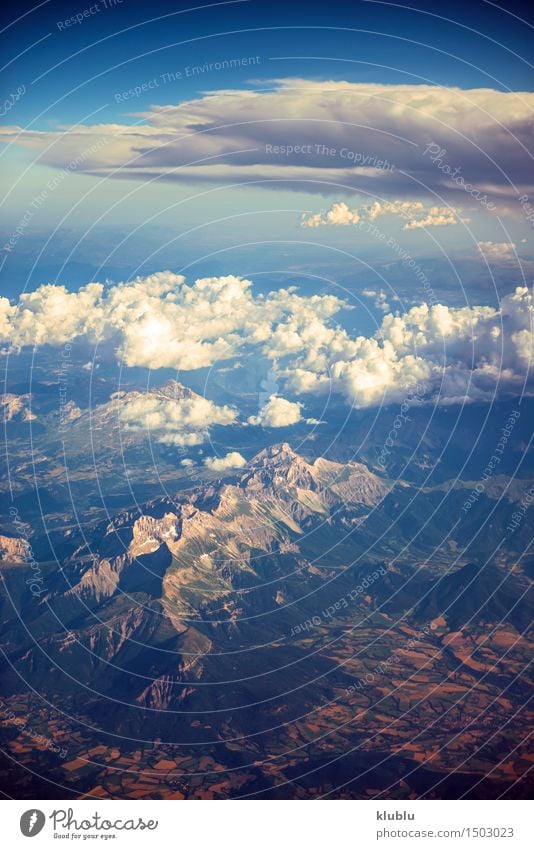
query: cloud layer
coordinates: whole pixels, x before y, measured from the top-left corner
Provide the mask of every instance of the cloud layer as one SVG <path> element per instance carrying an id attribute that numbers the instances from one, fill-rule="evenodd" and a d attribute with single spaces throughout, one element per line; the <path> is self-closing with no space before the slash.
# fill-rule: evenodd
<path id="1" fill-rule="evenodd" d="M 7 298 L 0 298 L 0 340 L 15 346 L 51 344 L 62 345 L 76 337 L 83 337 L 91 344 L 112 345 L 126 365 L 191 370 L 212 365 L 219 360 L 234 356 L 246 344 L 262 346 L 289 320 L 310 323 L 330 318 L 345 305 L 339 298 L 329 295 L 302 297 L 292 288 L 277 290 L 264 297 L 252 295 L 252 282 L 232 275 L 215 278 L 202 278 L 189 285 L 183 276 L 166 271 L 108 288 L 93 282 L 72 293 L 62 286 L 45 285 L 33 292 L 21 295 L 18 304 L 12 305 Z"/>
<path id="2" fill-rule="evenodd" d="M 377 406 L 382 403 L 402 402 L 409 394 L 423 386 L 427 401 L 444 404 L 491 400 L 495 394 L 519 395 L 529 385 L 532 354 L 532 296 L 526 287 L 518 287 L 515 292 L 502 299 L 500 309 L 484 306 L 452 308 L 438 304 L 431 307 L 424 303 L 403 314 L 387 314 L 375 336 L 350 338 L 340 327 L 321 345 L 309 345 L 286 372 L 287 385 L 296 393 L 338 391 L 357 407 Z M 294 339 L 290 347 L 297 347 Z"/>
<path id="3" fill-rule="evenodd" d="M 188 370 L 214 365 L 217 361 L 246 354 L 268 360 L 276 369 L 285 396 L 338 392 L 358 408 L 399 401 L 423 383 L 427 401 L 448 404 L 471 400 L 490 400 L 494 393 L 519 395 L 528 383 L 532 344 L 532 296 L 525 286 L 502 299 L 499 308 L 480 306 L 451 307 L 421 304 L 404 313 L 387 313 L 374 336 L 353 336 L 338 322 L 348 304 L 331 295 L 301 296 L 294 288 L 254 295 L 251 282 L 235 276 L 200 279 L 189 285 L 180 275 L 164 272 L 106 289 L 93 283 L 73 293 L 51 284 L 21 296 L 17 305 L 0 298 L 0 341 L 5 345 L 61 345 L 75 338 L 115 350 L 127 365 Z M 148 427 L 159 440 L 196 445 L 203 437 L 197 431 L 212 424 L 232 424 L 236 412 L 228 407 L 220 408 L 205 400 L 143 399 L 124 413 L 124 423 L 132 427 Z M 274 428 L 297 423 L 301 418 L 301 403 L 273 393 L 249 422 Z M 377 306 L 388 305 L 383 295 L 366 289 L 362 294 L 378 297 Z"/>
<path id="4" fill-rule="evenodd" d="M 466 196 L 460 177 L 478 190 L 502 201 L 533 190 L 531 161 L 534 94 L 483 89 L 466 90 L 425 85 L 390 85 L 299 79 L 271 80 L 258 91 L 229 90 L 210 92 L 199 98 L 174 105 L 158 105 L 136 115 L 140 123 L 80 126 L 70 131 L 27 131 L 15 126 L 0 129 L 0 139 L 29 148 L 47 164 L 65 169 L 146 180 L 158 177 L 170 180 L 227 182 L 272 181 L 312 192 L 363 190 L 385 195 L 418 195 L 427 190 L 444 195 Z"/>

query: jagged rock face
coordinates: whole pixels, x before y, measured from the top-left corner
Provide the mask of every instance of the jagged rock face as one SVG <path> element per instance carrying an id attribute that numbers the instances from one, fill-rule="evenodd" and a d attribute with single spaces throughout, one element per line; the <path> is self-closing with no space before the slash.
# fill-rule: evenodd
<path id="1" fill-rule="evenodd" d="M 200 396 L 191 389 L 185 386 L 179 382 L 171 379 L 160 387 L 153 391 L 153 394 L 162 397 L 174 400 L 190 400 Z"/>
<path id="2" fill-rule="evenodd" d="M 337 499 L 350 504 L 362 504 L 366 506 L 373 506 L 379 503 L 390 489 L 380 478 L 369 471 L 364 464 L 351 463 L 344 465 L 332 462 L 323 458 L 319 458 L 314 461 L 313 467 L 315 478 L 326 493 L 331 492 Z"/>
<path id="3" fill-rule="evenodd" d="M 179 539 L 179 528 L 181 524 L 178 516 L 173 513 L 166 513 L 161 520 L 150 516 L 142 516 L 133 524 L 133 537 L 127 552 L 129 558 L 134 558 L 142 554 L 147 554 L 157 551 L 163 543 L 170 545 Z"/>
<path id="4" fill-rule="evenodd" d="M 308 510 L 320 512 L 335 505 L 361 505 L 372 506 L 378 503 L 388 491 L 386 484 L 363 465 L 355 463 L 341 464 L 319 457 L 311 464 L 295 453 L 286 442 L 269 448 L 261 452 L 249 464 L 250 470 L 241 478 L 239 486 L 246 488 L 246 492 L 271 493 L 280 498 L 289 497 L 305 504 Z"/>
<path id="5" fill-rule="evenodd" d="M 31 552 L 29 543 L 25 539 L 0 535 L 0 561 L 12 563 L 27 563 L 30 558 Z"/>
<path id="6" fill-rule="evenodd" d="M 86 598 L 102 599 L 111 597 L 120 589 L 121 577 L 132 590 L 132 578 L 133 566 L 137 566 L 135 585 L 142 590 L 142 568 L 146 569 L 147 584 L 152 583 L 150 579 L 160 571 L 161 557 L 157 558 L 149 557 L 158 553 L 171 559 L 170 549 L 180 536 L 181 520 L 177 514 L 168 512 L 161 518 L 145 515 L 134 518 L 126 514 L 107 526 L 101 538 L 95 541 L 94 546 L 89 543 L 78 549 L 67 561 L 67 575 L 73 571 L 73 582 L 68 594 Z M 150 567 L 157 563 L 157 573 L 153 572 Z M 81 573 L 78 577 L 75 570 Z"/>
<path id="7" fill-rule="evenodd" d="M 78 420 L 83 414 L 81 409 L 76 405 L 74 401 L 69 400 L 62 406 L 61 411 L 61 420 L 63 424 L 69 423 L 70 424 Z"/>
<path id="8" fill-rule="evenodd" d="M 154 680 L 136 699 L 138 703 L 146 707 L 158 710 L 166 710 L 172 702 L 174 689 L 172 677 L 169 675 L 162 675 Z"/>
<path id="9" fill-rule="evenodd" d="M 107 526 L 101 538 L 75 552 L 68 563 L 80 571 L 69 592 L 81 597 L 110 598 L 126 587 L 142 590 L 144 569 L 147 583 L 154 587 L 153 574 L 162 576 L 161 599 L 167 614 L 178 629 L 183 616 L 196 617 L 203 608 L 219 599 L 225 606 L 246 574 L 254 576 L 254 555 L 259 552 L 298 555 L 300 538 L 315 523 L 333 520 L 337 517 L 358 517 L 363 509 L 377 504 L 388 491 L 387 485 L 364 466 L 356 463 L 340 464 L 318 458 L 311 464 L 284 443 L 266 449 L 254 457 L 236 484 L 204 487 L 186 497 L 172 510 L 165 511 L 152 504 L 150 514 L 123 514 Z M 235 616 L 235 605 L 230 604 L 225 613 L 231 618 Z M 169 391 L 181 391 L 179 386 L 169 386 Z"/>
<path id="10" fill-rule="evenodd" d="M 314 489 L 316 484 L 314 479 L 312 467 L 301 457 L 292 450 L 288 443 L 283 443 L 268 448 L 260 452 L 250 463 L 250 470 L 241 479 L 240 484 L 251 490 L 273 489 L 277 490 L 280 486 L 286 488 L 293 488 Z"/>
<path id="11" fill-rule="evenodd" d="M 137 510 L 121 512 L 110 522 L 100 524 L 63 564 L 61 572 L 48 584 L 46 597 L 37 602 L 46 618 L 50 606 L 58 611 L 58 619 L 48 622 L 47 652 L 62 665 L 66 656 L 98 693 L 110 686 L 127 687 L 129 696 L 137 705 L 160 710 L 177 709 L 210 664 L 213 639 L 245 641 L 243 628 L 271 606 L 282 611 L 300 597 L 306 580 L 324 580 L 302 549 L 311 534 L 331 534 L 337 539 L 343 534 L 343 517 L 358 517 L 383 498 L 387 486 L 363 466 L 318 460 L 310 463 L 283 443 L 255 456 L 235 484 L 220 481 L 181 495 L 179 499 L 154 501 Z M 23 541 L 0 537 L 2 549 L 22 558 L 27 548 Z M 46 682 L 50 670 L 31 646 L 21 663 L 42 664 L 37 670 Z M 133 668 L 141 674 L 130 679 L 126 670 Z"/>
<path id="12" fill-rule="evenodd" d="M 112 596 L 116 590 L 118 585 L 120 572 L 118 558 L 111 562 L 105 558 L 101 559 L 95 558 L 93 563 L 82 575 L 79 581 L 65 594 L 70 595 L 77 595 L 81 597 L 93 597 L 96 601 Z"/>
<path id="13" fill-rule="evenodd" d="M 295 564 L 308 562 L 301 557 L 301 542 L 326 523 L 340 529 L 354 527 L 368 508 L 379 503 L 388 490 L 385 484 L 364 466 L 353 463 L 343 465 L 320 458 L 310 463 L 284 443 L 265 450 L 254 457 L 235 484 L 219 482 L 182 495 L 179 502 L 166 499 L 146 505 L 144 509 L 118 514 L 111 523 L 99 525 L 85 543 L 64 561 L 63 574 L 66 584 L 59 592 L 66 605 L 81 604 L 88 610 L 128 599 L 157 604 L 175 637 L 212 610 L 219 609 L 227 622 L 237 622 L 242 612 L 241 590 L 244 586 L 261 584 L 258 571 L 269 558 L 283 558 Z M 28 544 L 23 540 L 5 537 L 0 539 L 0 554 L 13 562 L 24 562 L 28 556 Z M 142 606 L 139 622 L 134 614 L 133 632 L 147 627 Z M 182 392 L 179 384 L 168 384 L 165 391 Z M 162 694 L 146 695 L 148 699 L 165 700 Z M 46 599 L 53 598 L 56 591 L 52 586 Z M 107 645 L 105 655 L 116 650 Z"/>
<path id="14" fill-rule="evenodd" d="M 157 676 L 136 698 L 136 702 L 144 706 L 159 710 L 164 710 L 172 706 L 176 708 L 194 691 L 192 687 L 175 686 L 181 682 L 186 681 L 193 683 L 201 679 L 204 672 L 204 658 L 212 649 L 211 641 L 194 629 L 182 626 L 177 630 L 182 636 L 179 647 L 184 654 L 169 659 L 173 671 Z"/>
<path id="15" fill-rule="evenodd" d="M 30 408 L 31 404 L 31 394 L 26 394 L 18 395 L 10 393 L 5 393 L 0 396 L 0 407 L 2 414 L 2 418 L 4 422 L 9 422 L 16 420 L 27 422 L 35 420 L 36 416 L 32 413 Z"/>
<path id="16" fill-rule="evenodd" d="M 286 442 L 262 451 L 252 461 L 236 485 L 222 485 L 219 491 L 219 502 L 211 512 L 205 512 L 188 505 L 182 508 L 182 534 L 173 549 L 174 565 L 164 579 L 165 594 L 172 608 L 184 615 L 192 615 L 205 604 L 205 599 L 227 599 L 235 590 L 235 579 L 247 572 L 254 573 L 253 552 L 298 552 L 298 539 L 311 522 L 330 520 L 334 514 L 358 516 L 362 508 L 377 504 L 388 491 L 387 485 L 361 464 L 338 464 L 320 458 L 311 464 L 295 453 Z"/>

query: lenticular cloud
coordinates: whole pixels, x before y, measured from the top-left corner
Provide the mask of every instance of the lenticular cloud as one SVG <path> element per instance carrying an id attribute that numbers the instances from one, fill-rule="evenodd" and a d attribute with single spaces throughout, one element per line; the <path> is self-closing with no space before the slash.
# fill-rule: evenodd
<path id="1" fill-rule="evenodd" d="M 301 191 L 322 192 L 326 183 L 350 194 L 356 189 L 391 196 L 404 192 L 427 192 L 466 198 L 465 182 L 500 202 L 524 192 L 532 195 L 532 120 L 534 113 L 534 95 L 530 92 L 507 92 L 491 89 L 464 89 L 421 84 L 407 85 L 288 78 L 269 81 L 266 89 L 209 91 L 200 97 L 175 104 L 155 105 L 136 115 L 140 122 L 75 126 L 75 132 L 26 130 L 12 125 L 0 129 L 0 141 L 25 147 L 52 167 L 78 170 L 111 177 L 143 180 L 164 179 L 182 182 L 230 183 L 260 181 L 263 186 L 297 183 Z M 288 137 L 298 142 L 287 146 Z"/>

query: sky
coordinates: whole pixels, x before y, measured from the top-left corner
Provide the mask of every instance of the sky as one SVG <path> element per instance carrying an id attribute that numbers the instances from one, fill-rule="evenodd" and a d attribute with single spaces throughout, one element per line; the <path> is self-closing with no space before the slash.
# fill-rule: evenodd
<path id="1" fill-rule="evenodd" d="M 507 92 L 532 91 L 532 15 L 518 4 L 507 4 L 506 11 L 489 2 L 464 3 L 453 9 L 448 4 L 428 3 L 410 9 L 394 3 L 362 2 L 326 6 L 322 3 L 293 4 L 250 1 L 204 4 L 194 7 L 162 2 L 147 4 L 128 0 L 103 0 L 94 4 L 49 2 L 17 7 L 17 19 L 5 15 L 3 35 L 8 45 L 3 73 L 6 98 L 3 109 L 2 161 L 10 186 L 0 212 L 0 222 L 7 224 L 21 214 L 50 177 L 48 168 L 70 166 L 71 155 L 88 157 L 88 162 L 76 167 L 76 180 L 65 175 L 60 190 L 47 199 L 47 215 L 56 217 L 64 206 L 71 223 L 93 221 L 98 213 L 118 202 L 118 208 L 107 213 L 106 224 L 135 220 L 132 204 L 120 203 L 131 186 L 134 164 L 119 175 L 129 186 L 117 187 L 118 177 L 95 186 L 86 173 L 109 174 L 97 168 L 124 165 L 122 157 L 107 156 L 102 133 L 87 144 L 75 132 L 90 126 L 132 128 L 130 156 L 140 140 L 134 128 L 146 134 L 147 125 L 163 128 L 162 146 L 170 136 L 199 123 L 244 116 L 251 104 L 238 105 L 239 94 L 258 93 L 251 120 L 258 121 L 263 114 L 277 122 L 234 138 L 227 132 L 227 144 L 200 146 L 203 156 L 227 155 L 228 162 L 246 163 L 243 145 L 313 141 L 334 148 L 340 134 L 299 130 L 287 120 L 309 110 L 313 119 L 348 121 L 355 104 L 340 105 L 344 94 L 332 95 L 332 114 L 303 88 L 331 83 L 352 86 L 441 86 Z M 144 182 L 142 202 L 152 212 L 176 197 L 186 199 L 190 218 L 200 223 L 205 204 L 191 199 L 190 187 L 179 173 L 172 187 L 162 185 L 168 178 L 155 171 L 155 191 Z M 311 180 L 306 186 L 278 184 L 281 205 L 254 186 L 237 198 L 228 184 L 224 195 L 245 210 L 266 205 L 277 210 L 290 202 L 291 194 L 313 192 Z M 393 137 L 387 138 L 383 131 L 403 136 L 392 116 L 367 143 L 366 153 L 398 154 Z M 176 166 L 191 161 L 200 138 L 194 135 L 188 144 L 171 144 L 170 162 Z M 496 120 L 513 121 L 521 99 L 510 105 L 496 98 Z M 436 135 L 436 125 L 421 130 L 411 126 L 406 136 L 418 145 Z M 485 156 L 473 145 L 464 157 L 487 160 L 497 152 L 491 147 Z M 211 115 L 205 92 L 220 92 L 221 102 Z M 375 100 L 375 110 L 365 114 L 373 124 L 387 102 Z M 209 201 L 217 211 L 229 204 L 215 192 Z M 481 115 L 473 129 L 476 141 L 483 137 L 485 126 Z M 361 133 L 348 128 L 344 139 L 361 144 Z M 58 135 L 71 131 L 71 144 L 58 143 Z M 210 159 L 202 174 L 221 165 L 221 160 Z M 162 119 L 162 110 L 175 111 L 167 127 Z M 137 164 L 157 165 L 157 152 Z M 489 92 L 480 108 L 490 108 L 495 95 Z M 413 166 L 409 158 L 401 156 L 397 168 Z M 181 120 L 184 104 L 192 104 L 191 114 Z M 92 195 L 72 210 L 83 191 Z M 512 163 L 507 151 L 502 151 L 509 171 Z M 24 129 L 20 135 L 9 132 L 10 126 Z M 417 192 L 413 181 L 402 189 Z M 448 118 L 446 103 L 438 119 Z M 256 165 L 257 158 L 250 154 L 247 161 Z M 463 100 L 466 112 L 470 109 L 469 98 Z M 459 118 L 455 129 L 465 131 Z M 104 149 L 92 151 L 100 141 Z M 523 174 L 526 163 L 517 163 Z"/>
<path id="2" fill-rule="evenodd" d="M 103 0 L 88 5 L 48 1 L 33 8 L 21 6 L 3 25 L 9 47 L 3 72 L 7 97 L 2 108 L 0 163 L 8 190 L 0 203 L 3 291 L 0 313 L 2 336 L 18 345 L 62 344 L 76 335 L 113 351 L 130 367 L 198 369 L 229 361 L 245 349 L 279 371 L 292 406 L 265 410 L 264 420 L 303 417 L 301 397 L 332 385 L 349 403 L 365 407 L 403 397 L 422 383 L 445 404 L 490 398 L 499 386 L 507 393 L 522 392 L 530 350 L 532 231 L 534 220 L 532 14 L 515 3 L 505 9 L 484 0 L 454 7 L 436 2 L 410 7 L 388 2 L 357 2 L 350 4 L 227 2 L 188 8 L 174 4 Z M 443 366 L 444 339 L 453 362 Z"/>
<path id="3" fill-rule="evenodd" d="M 247 0 L 239 2 L 179 4 L 160 1 L 148 4 L 131 0 L 108 0 L 99 4 L 50 1 L 38 4 L 17 4 L 17 21 L 8 10 L 3 22 L 5 37 L 9 34 L 6 76 L 12 89 L 22 83 L 30 89 L 17 110 L 17 120 L 43 128 L 49 122 L 77 122 L 96 109 L 104 121 L 122 118 L 124 111 L 113 95 L 145 80 L 215 60 L 252 54 L 260 56 L 261 70 L 256 79 L 292 76 L 323 78 L 326 72 L 336 78 L 365 82 L 402 83 L 429 81 L 444 86 L 485 87 L 518 91 L 531 89 L 531 15 L 526 4 L 506 3 L 506 11 L 489 2 L 462 3 L 454 7 L 440 2 L 406 4 L 363 2 L 331 5 L 308 1 L 304 13 L 301 4 Z M 251 85 L 254 75 L 230 72 L 183 78 L 162 93 L 168 102 L 194 96 L 205 87 L 218 88 Z M 148 93 L 138 99 L 140 109 L 154 102 Z M 80 21 L 66 26 L 67 19 L 84 12 L 90 13 Z"/>

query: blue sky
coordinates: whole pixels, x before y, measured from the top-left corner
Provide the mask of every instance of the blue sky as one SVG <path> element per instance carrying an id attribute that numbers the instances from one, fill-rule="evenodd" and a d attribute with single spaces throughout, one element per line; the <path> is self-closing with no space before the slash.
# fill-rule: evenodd
<path id="1" fill-rule="evenodd" d="M 532 89 L 531 29 L 513 15 L 529 20 L 527 4 L 506 3 L 506 12 L 485 1 L 460 4 L 414 3 L 421 11 L 399 8 L 393 3 L 359 2 L 338 5 L 319 3 L 300 4 L 251 2 L 205 4 L 205 8 L 186 12 L 187 4 L 156 2 L 149 5 L 129 0 L 107 0 L 108 5 L 49 1 L 11 25 L 5 18 L 8 68 L 6 72 L 8 89 L 23 84 L 30 90 L 17 109 L 17 120 L 25 124 L 43 111 L 35 125 L 43 127 L 47 121 L 73 122 L 101 107 L 106 121 L 124 114 L 113 101 L 115 93 L 145 79 L 230 56 L 257 54 L 262 58 L 261 77 L 309 76 L 379 82 L 407 82 L 423 78 L 441 85 L 526 90 Z M 168 89 L 175 99 L 189 98 L 215 82 L 206 75 L 200 80 L 182 79 L 175 90 Z M 247 74 L 219 73 L 215 85 L 220 88 L 247 84 Z M 67 19 L 85 11 L 91 12 L 80 23 L 64 26 Z M 139 99 L 139 107 L 151 103 L 149 96 Z M 24 15 L 25 6 L 17 4 L 17 14 Z"/>
<path id="2" fill-rule="evenodd" d="M 352 208 L 371 202 L 426 195 L 426 204 L 458 206 L 466 226 L 439 230 L 439 241 L 448 251 L 458 245 L 469 251 L 478 240 L 528 242 L 532 227 L 515 199 L 529 189 L 526 166 L 529 122 L 522 107 L 517 144 L 504 145 L 500 125 L 517 129 L 514 102 L 492 98 L 500 93 L 532 91 L 532 27 L 521 4 L 507 4 L 506 12 L 488 1 L 450 5 L 426 2 L 412 9 L 391 3 L 363 2 L 336 5 L 246 2 L 211 4 L 187 11 L 185 4 L 102 0 L 96 3 L 60 3 L 50 0 L 35 7 L 17 6 L 18 19 L 4 21 L 6 101 L 0 126 L 16 128 L 0 153 L 9 191 L 0 208 L 0 225 L 10 234 L 31 209 L 31 221 L 25 225 L 25 245 L 32 234 L 51 227 L 162 227 L 181 235 L 195 227 L 188 240 L 225 247 L 229 233 L 255 238 L 325 239 L 335 245 L 354 244 L 350 228 L 303 232 L 299 218 L 344 201 Z M 389 92 L 425 85 L 491 90 L 475 109 L 492 114 L 495 127 L 475 122 L 467 146 L 451 149 L 449 141 L 437 140 L 447 148 L 446 166 L 460 167 L 467 178 L 499 195 L 498 217 L 461 192 L 450 192 L 427 156 L 421 171 L 407 155 L 384 143 L 387 134 L 404 136 L 421 151 L 434 137 L 436 124 L 404 130 L 404 119 L 395 123 L 394 109 L 370 141 L 357 130 L 352 146 L 364 156 L 377 151 L 396 164 L 397 179 L 382 180 L 380 173 L 345 184 L 322 170 L 324 163 L 340 168 L 339 153 L 348 146 L 347 135 L 301 132 L 300 118 L 320 111 L 325 97 L 332 102 L 332 121 L 358 120 L 358 109 L 344 106 L 344 93 L 305 93 L 279 112 L 296 78 L 295 88 L 332 81 L 353 86 L 380 85 L 383 102 L 390 102 Z M 253 116 L 259 127 L 255 137 L 223 138 L 217 148 L 199 146 L 199 158 L 224 157 L 225 178 L 211 178 L 209 167 L 199 167 L 187 177 L 170 173 L 171 166 L 193 161 L 195 139 L 184 154 L 173 140 L 167 160 L 163 162 L 171 135 L 224 122 L 225 112 L 242 120 L 239 92 L 276 93 L 271 103 L 264 97 Z M 78 138 L 78 127 L 161 128 L 161 107 L 175 109 L 170 126 L 165 126 L 162 147 L 149 153 L 146 146 L 152 137 L 130 138 L 127 153 L 98 151 L 91 162 L 70 169 L 72 158 L 98 147 L 98 131 Z M 337 157 L 322 161 L 307 155 L 290 164 L 288 157 L 266 161 L 260 155 L 265 145 L 326 141 Z M 415 230 L 402 236 L 423 251 L 437 252 L 428 233 Z M 141 174 L 124 165 L 143 149 L 142 164 L 155 170 Z M 206 92 L 215 92 L 223 104 L 212 116 Z M 59 180 L 37 209 L 34 201 L 59 174 Z M 453 144 L 465 131 L 465 115 L 454 124 Z M 301 180 L 287 165 L 311 166 Z M 360 229 L 358 239 L 372 248 L 375 241 Z M 183 107 L 193 115 L 188 123 L 180 124 Z M 401 222 L 391 219 L 392 233 L 401 234 Z M 260 126 L 263 104 L 270 123 Z M 382 121 L 379 111 L 361 120 Z M 497 169 L 506 170 L 506 180 L 499 182 Z M 450 107 L 438 108 L 440 122 Z M 453 109 L 461 98 L 451 95 Z M 120 179 L 110 170 L 121 168 Z"/>

